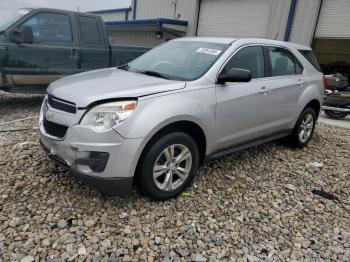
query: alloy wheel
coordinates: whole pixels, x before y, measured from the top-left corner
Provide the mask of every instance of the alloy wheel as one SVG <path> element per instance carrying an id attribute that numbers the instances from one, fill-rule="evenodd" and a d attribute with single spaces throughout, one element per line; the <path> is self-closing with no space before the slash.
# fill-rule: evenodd
<path id="1" fill-rule="evenodd" d="M 311 136 L 314 126 L 314 120 L 312 115 L 308 113 L 309 114 L 306 114 L 301 122 L 301 124 L 299 130 L 299 138 L 302 143 L 304 143 L 308 141 L 308 140 Z"/>
<path id="2" fill-rule="evenodd" d="M 173 144 L 164 149 L 157 158 L 154 165 L 153 170 L 153 178 L 156 185 L 160 190 L 165 191 L 171 191 L 176 189 L 182 185 L 187 179 L 190 173 L 192 166 L 192 155 L 189 149 L 185 145 L 179 144 Z"/>

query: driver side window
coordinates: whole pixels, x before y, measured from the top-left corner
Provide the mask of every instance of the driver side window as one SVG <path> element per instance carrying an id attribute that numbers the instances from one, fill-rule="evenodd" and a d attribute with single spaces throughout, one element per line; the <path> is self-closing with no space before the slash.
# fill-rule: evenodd
<path id="1" fill-rule="evenodd" d="M 241 49 L 235 54 L 233 56 L 224 67 L 224 72 L 226 72 L 231 69 L 234 68 L 244 69 L 250 71 L 253 79 L 256 78 L 260 78 L 264 77 L 264 61 L 263 48 L 260 46 L 250 46 Z"/>
<path id="2" fill-rule="evenodd" d="M 73 40 L 71 29 L 71 25 L 69 17 L 67 15 L 55 13 L 38 13 L 30 18 L 21 25 L 31 27 L 33 34 L 33 43 L 48 42 L 72 42 Z"/>

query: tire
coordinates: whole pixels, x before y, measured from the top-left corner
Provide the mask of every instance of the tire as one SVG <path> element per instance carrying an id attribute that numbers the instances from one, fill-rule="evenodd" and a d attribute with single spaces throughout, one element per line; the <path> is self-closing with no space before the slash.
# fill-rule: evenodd
<path id="1" fill-rule="evenodd" d="M 329 118 L 338 120 L 341 119 L 345 118 L 346 117 L 348 113 L 346 112 L 340 112 L 329 110 L 324 110 L 325 113 Z"/>
<path id="2" fill-rule="evenodd" d="M 315 126 L 317 118 L 316 115 L 315 110 L 310 107 L 308 107 L 301 113 L 296 123 L 292 133 L 289 137 L 288 141 L 289 143 L 292 147 L 296 147 L 301 149 L 305 147 L 309 142 L 311 139 L 315 129 Z M 311 122 L 307 122 L 307 119 L 310 119 L 311 116 Z M 305 135 L 305 136 L 301 134 L 303 130 Z"/>
<path id="3" fill-rule="evenodd" d="M 138 186 L 142 193 L 151 198 L 157 200 L 164 200 L 176 197 L 187 187 L 190 185 L 198 169 L 199 163 L 199 152 L 197 144 L 192 137 L 185 133 L 179 132 L 174 132 L 163 136 L 158 139 L 154 139 L 143 154 L 138 167 Z M 184 157 L 182 161 L 176 161 L 176 158 L 181 159 L 180 155 Z"/>

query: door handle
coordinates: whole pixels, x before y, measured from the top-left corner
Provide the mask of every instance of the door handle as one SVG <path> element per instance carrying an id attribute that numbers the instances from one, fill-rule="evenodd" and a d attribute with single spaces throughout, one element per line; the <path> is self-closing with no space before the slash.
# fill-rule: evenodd
<path id="1" fill-rule="evenodd" d="M 298 85 L 301 86 L 303 86 L 304 82 L 303 80 L 299 79 L 298 81 Z"/>
<path id="2" fill-rule="evenodd" d="M 264 86 L 260 88 L 259 93 L 266 95 L 269 90 L 269 88 L 265 86 Z"/>
<path id="3" fill-rule="evenodd" d="M 75 48 L 71 49 L 71 59 L 75 59 L 73 60 L 79 59 L 79 53 L 78 49 L 73 49 Z"/>

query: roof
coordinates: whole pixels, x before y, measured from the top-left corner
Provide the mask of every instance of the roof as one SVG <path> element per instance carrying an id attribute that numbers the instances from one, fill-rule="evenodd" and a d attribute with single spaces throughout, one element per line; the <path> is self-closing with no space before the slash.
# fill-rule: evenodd
<path id="1" fill-rule="evenodd" d="M 129 8 L 125 8 L 111 9 L 101 10 L 95 11 L 91 11 L 87 13 L 98 14 L 112 13 L 117 12 L 126 12 L 131 11 L 131 7 L 127 7 Z"/>
<path id="2" fill-rule="evenodd" d="M 232 42 L 236 41 L 236 38 L 232 38 L 216 37 L 182 37 L 184 38 L 179 38 L 172 40 L 175 41 L 196 41 L 209 42 L 225 44 L 231 44 Z"/>
<path id="3" fill-rule="evenodd" d="M 210 42 L 226 44 L 232 44 L 233 42 L 238 41 L 243 42 L 243 44 L 269 44 L 280 45 L 282 46 L 295 48 L 297 49 L 310 50 L 312 49 L 308 46 L 290 42 L 273 40 L 261 38 L 254 38 L 242 37 L 234 38 L 214 37 L 185 37 L 181 38 L 178 38 L 172 41 L 197 41 Z"/>
<path id="4" fill-rule="evenodd" d="M 161 27 L 163 24 L 178 25 L 186 26 L 188 25 L 188 21 L 173 19 L 159 18 L 155 18 L 157 19 L 151 19 L 133 20 L 117 21 L 105 22 L 106 26 L 109 27 L 129 27 L 148 26 L 157 26 Z"/>
<path id="5" fill-rule="evenodd" d="M 56 9 L 52 8 L 40 7 L 29 8 L 31 7 L 27 8 L 19 8 L 22 9 L 28 9 L 32 12 L 52 12 L 65 13 L 78 14 L 82 15 L 87 14 L 92 16 L 96 16 L 97 18 L 97 14 L 85 12 L 80 12 L 72 10 Z"/>

